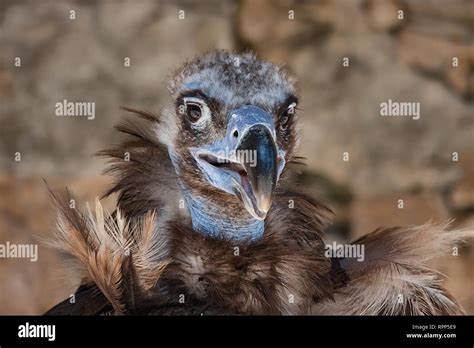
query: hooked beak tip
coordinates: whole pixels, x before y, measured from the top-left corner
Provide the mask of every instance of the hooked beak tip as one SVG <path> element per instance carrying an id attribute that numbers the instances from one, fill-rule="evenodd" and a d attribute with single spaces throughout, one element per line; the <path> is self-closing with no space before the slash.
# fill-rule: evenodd
<path id="1" fill-rule="evenodd" d="M 258 210 L 263 213 L 266 214 L 270 209 L 272 201 L 270 196 L 263 195 L 259 195 L 257 198 L 257 202 Z"/>

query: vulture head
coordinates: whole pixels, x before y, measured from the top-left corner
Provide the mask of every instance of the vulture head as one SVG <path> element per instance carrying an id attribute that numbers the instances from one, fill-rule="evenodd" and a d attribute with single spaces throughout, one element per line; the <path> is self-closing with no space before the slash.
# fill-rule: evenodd
<path id="1" fill-rule="evenodd" d="M 259 239 L 264 230 L 264 221 L 272 203 L 272 194 L 288 160 L 293 156 L 296 133 L 295 114 L 297 99 L 291 78 L 280 68 L 268 62 L 259 60 L 252 54 L 239 55 L 223 52 L 209 54 L 187 63 L 175 72 L 169 87 L 175 107 L 166 109 L 159 132 L 167 146 L 170 159 L 178 176 L 191 217 L 193 228 L 202 233 L 227 239 Z"/>

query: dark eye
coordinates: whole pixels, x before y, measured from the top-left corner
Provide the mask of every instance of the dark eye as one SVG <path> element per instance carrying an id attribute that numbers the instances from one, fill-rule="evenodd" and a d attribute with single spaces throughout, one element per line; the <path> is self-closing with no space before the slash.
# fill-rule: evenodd
<path id="1" fill-rule="evenodd" d="M 186 111 L 188 120 L 192 123 L 195 123 L 201 118 L 202 114 L 201 106 L 195 103 L 188 103 L 186 107 Z"/>

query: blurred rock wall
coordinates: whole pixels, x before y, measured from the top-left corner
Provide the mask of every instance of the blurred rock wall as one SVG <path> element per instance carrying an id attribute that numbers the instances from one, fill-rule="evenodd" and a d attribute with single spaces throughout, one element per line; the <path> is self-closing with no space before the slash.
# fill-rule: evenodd
<path id="1" fill-rule="evenodd" d="M 423 223 L 430 219 L 441 220 L 455 218 L 454 226 L 474 227 L 474 2 L 467 0 L 369 0 L 271 1 L 257 0 L 221 1 L 217 0 L 195 1 L 111 0 L 99 1 L 1 1 L 0 7 L 0 240 L 33 240 L 35 234 L 47 234 L 53 227 L 53 216 L 41 178 L 46 178 L 53 187 L 70 186 L 85 200 L 104 193 L 107 179 L 99 177 L 104 162 L 91 156 L 97 151 L 120 139 L 112 127 L 123 115 L 120 105 L 143 108 L 157 113 L 168 101 L 166 81 L 171 71 L 187 58 L 213 49 L 254 50 L 262 57 L 287 66 L 297 76 L 301 100 L 302 135 L 301 154 L 307 158 L 307 167 L 295 176 L 314 196 L 328 200 L 335 210 L 335 224 L 329 233 L 330 238 L 350 239 L 364 234 L 381 225 Z M 72 291 L 75 284 L 60 286 L 51 269 L 60 264 L 58 254 L 42 248 L 43 257 L 34 267 L 23 261 L 0 260 L 0 313 L 40 313 Z M 447 285 L 470 312 L 474 313 L 474 295 L 473 250 L 467 245 L 459 257 L 442 262 L 442 268 L 451 278 Z M 55 103 L 65 100 L 96 102 L 95 120 L 55 116 Z M 421 115 L 419 120 L 403 117 L 380 117 L 380 103 L 389 100 L 420 103 Z M 397 203 L 402 198 L 405 208 L 399 209 Z M 15 161 L 16 153 L 21 153 L 21 161 Z M 345 152 L 350 156 L 348 161 L 342 160 Z M 453 153 L 458 153 L 458 160 L 453 162 Z"/>

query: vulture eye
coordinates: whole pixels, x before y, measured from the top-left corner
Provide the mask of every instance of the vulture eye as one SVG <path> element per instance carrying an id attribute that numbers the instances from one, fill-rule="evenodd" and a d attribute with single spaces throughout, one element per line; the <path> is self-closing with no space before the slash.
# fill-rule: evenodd
<path id="1" fill-rule="evenodd" d="M 296 103 L 291 103 L 284 112 L 280 119 L 280 123 L 279 127 L 281 131 L 286 131 L 290 122 L 291 119 L 295 113 Z"/>
<path id="2" fill-rule="evenodd" d="M 195 128 L 200 129 L 204 128 L 208 125 L 211 118 L 211 112 L 205 101 L 199 98 L 195 97 L 183 97 L 183 103 L 180 107 L 180 113 L 184 114 L 188 122 Z"/>
<path id="3" fill-rule="evenodd" d="M 200 105 L 196 103 L 187 103 L 186 108 L 186 112 L 188 120 L 192 123 L 194 123 L 198 122 L 202 115 L 202 111 Z"/>

